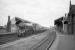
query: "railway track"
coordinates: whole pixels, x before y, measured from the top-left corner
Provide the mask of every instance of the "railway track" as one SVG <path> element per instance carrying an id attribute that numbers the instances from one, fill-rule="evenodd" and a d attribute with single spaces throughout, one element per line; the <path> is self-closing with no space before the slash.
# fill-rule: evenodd
<path id="1" fill-rule="evenodd" d="M 45 39 L 44 39 L 40 42 L 32 47 L 33 48 L 27 49 L 30 50 L 49 50 L 49 49 L 53 43 L 56 37 L 56 33 L 54 32 L 49 32 L 49 34 L 46 38 L 45 36 Z"/>

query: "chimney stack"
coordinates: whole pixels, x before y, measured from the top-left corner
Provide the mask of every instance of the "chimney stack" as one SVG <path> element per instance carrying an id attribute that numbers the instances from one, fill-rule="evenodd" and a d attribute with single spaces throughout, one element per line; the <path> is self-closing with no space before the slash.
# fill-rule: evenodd
<path id="1" fill-rule="evenodd" d="M 10 32 L 11 30 L 11 26 L 10 28 L 11 25 L 10 16 L 8 16 L 7 28 L 7 31 Z"/>

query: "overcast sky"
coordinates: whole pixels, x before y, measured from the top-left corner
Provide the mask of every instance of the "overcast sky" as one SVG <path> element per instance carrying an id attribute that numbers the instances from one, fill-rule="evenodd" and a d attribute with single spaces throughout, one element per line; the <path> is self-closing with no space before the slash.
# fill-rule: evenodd
<path id="1" fill-rule="evenodd" d="M 7 22 L 7 18 L 9 14 L 11 17 L 12 18 L 16 16 L 27 20 L 41 24 L 41 25 L 49 27 L 49 26 L 53 26 L 54 24 L 54 20 L 60 17 L 64 16 L 65 13 L 68 13 L 69 3 L 70 0 L 0 0 L 0 25 L 5 25 Z M 73 5 L 75 2 L 74 0 L 72 0 Z"/>

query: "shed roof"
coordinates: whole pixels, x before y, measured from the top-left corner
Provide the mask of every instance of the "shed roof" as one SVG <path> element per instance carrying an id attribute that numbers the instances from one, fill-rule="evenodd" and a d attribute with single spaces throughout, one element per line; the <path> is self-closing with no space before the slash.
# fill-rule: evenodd
<path id="1" fill-rule="evenodd" d="M 18 17 L 16 17 L 14 18 L 18 21 L 19 20 L 25 23 L 32 23 L 29 21 L 25 20 Z"/>

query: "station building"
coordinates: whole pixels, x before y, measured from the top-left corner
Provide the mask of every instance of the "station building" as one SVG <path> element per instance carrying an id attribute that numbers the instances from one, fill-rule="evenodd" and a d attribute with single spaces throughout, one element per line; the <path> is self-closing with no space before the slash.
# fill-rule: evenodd
<path id="1" fill-rule="evenodd" d="M 59 31 L 63 30 L 62 31 L 67 33 L 70 34 L 75 34 L 75 5 L 71 4 L 71 0 L 70 2 L 69 11 L 69 13 L 63 17 L 60 18 L 55 20 L 54 22 L 56 26 L 59 30 Z"/>

